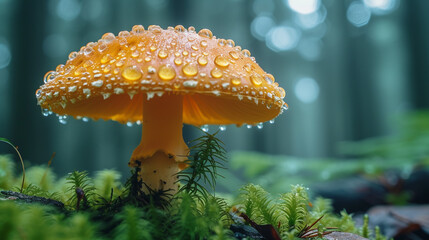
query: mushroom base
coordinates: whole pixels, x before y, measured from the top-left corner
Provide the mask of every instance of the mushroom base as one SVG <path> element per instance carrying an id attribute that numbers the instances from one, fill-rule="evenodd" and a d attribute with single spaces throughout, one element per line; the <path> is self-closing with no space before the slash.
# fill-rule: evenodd
<path id="1" fill-rule="evenodd" d="M 170 155 L 162 151 L 158 151 L 150 157 L 142 159 L 137 160 L 140 164 L 140 171 L 138 174 L 139 180 L 142 180 L 143 183 L 142 190 L 147 193 L 151 190 L 156 191 L 161 190 L 166 191 L 167 194 L 175 194 L 178 190 L 177 178 L 177 174 L 181 169 L 181 163 L 177 163 L 174 158 Z"/>

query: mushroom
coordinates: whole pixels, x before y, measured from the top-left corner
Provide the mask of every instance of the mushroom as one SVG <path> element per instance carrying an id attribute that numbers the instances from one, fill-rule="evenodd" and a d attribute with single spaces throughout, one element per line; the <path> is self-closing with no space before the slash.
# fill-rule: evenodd
<path id="1" fill-rule="evenodd" d="M 111 33 L 105 33 L 97 43 L 91 42 L 76 52 L 71 52 L 67 64 L 57 66 L 56 71 L 50 71 L 45 75 L 44 84 L 36 92 L 37 100 L 43 111 L 56 113 L 60 116 L 69 115 L 79 119 L 100 119 L 117 121 L 121 123 L 142 122 L 142 136 L 141 141 L 132 154 L 129 166 L 140 168 L 139 177 L 149 189 L 156 190 L 170 190 L 174 193 L 178 188 L 176 174 L 187 166 L 185 162 L 190 151 L 183 139 L 182 132 L 183 123 L 199 126 L 207 124 L 234 124 L 239 126 L 245 123 L 252 125 L 271 120 L 280 114 L 287 106 L 283 100 L 285 92 L 274 80 L 273 76 L 262 70 L 248 50 L 243 50 L 234 44 L 234 40 L 217 39 L 209 29 L 202 29 L 197 34 L 193 26 L 186 29 L 180 25 L 164 30 L 158 26 L 150 25 L 146 31 L 142 25 L 135 25 L 131 32 L 122 31 L 116 36 Z"/>

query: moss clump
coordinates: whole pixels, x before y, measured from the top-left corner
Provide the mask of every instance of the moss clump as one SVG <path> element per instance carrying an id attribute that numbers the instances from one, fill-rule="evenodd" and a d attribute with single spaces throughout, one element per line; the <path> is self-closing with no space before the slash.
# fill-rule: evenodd
<path id="1" fill-rule="evenodd" d="M 152 191 L 149 195 L 141 191 L 142 184 L 137 175 L 138 169 L 133 171 L 131 176 L 124 186 L 119 183 L 120 174 L 113 170 L 106 170 L 98 172 L 93 180 L 86 172 L 75 171 L 58 180 L 46 167 L 35 166 L 28 169 L 29 177 L 21 194 L 8 191 L 0 191 L 0 239 L 10 240 L 19 239 L 150 239 L 230 239 L 258 237 L 275 237 L 268 234 L 275 234 L 282 239 L 297 239 L 310 236 L 321 237 L 335 227 L 339 230 L 367 235 L 371 231 L 367 229 L 357 229 L 350 215 L 344 212 L 339 217 L 333 213 L 330 201 L 325 199 L 316 199 L 312 207 L 305 187 L 298 185 L 293 187 L 291 192 L 285 193 L 276 198 L 271 197 L 261 186 L 249 184 L 243 187 L 239 196 L 231 202 L 215 196 L 203 187 L 202 182 L 214 189 L 214 182 L 217 172 L 226 158 L 222 143 L 213 135 L 207 134 L 197 140 L 187 170 L 177 175 L 182 182 L 182 187 L 176 195 L 170 196 L 168 192 Z M 1 186 L 9 187 L 20 186 L 20 182 L 9 168 L 1 169 L 8 174 L 8 178 L 2 178 Z M 1 157 L 4 166 L 13 166 L 10 159 Z M 382 239 L 377 229 L 375 238 Z"/>

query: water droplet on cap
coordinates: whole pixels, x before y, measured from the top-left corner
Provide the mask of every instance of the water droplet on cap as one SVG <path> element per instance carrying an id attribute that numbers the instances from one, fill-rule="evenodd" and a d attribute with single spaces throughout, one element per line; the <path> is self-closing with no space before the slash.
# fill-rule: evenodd
<path id="1" fill-rule="evenodd" d="M 185 64 L 182 69 L 183 73 L 187 76 L 193 76 L 197 75 L 198 71 L 198 69 L 196 65 L 192 63 L 187 63 L 189 64 Z"/>
<path id="2" fill-rule="evenodd" d="M 130 36 L 130 33 L 127 31 L 123 31 L 119 32 L 118 36 L 123 37 L 125 38 Z"/>
<path id="3" fill-rule="evenodd" d="M 233 40 L 229 39 L 227 41 L 227 45 L 230 47 L 234 47 L 235 46 L 235 42 Z"/>
<path id="4" fill-rule="evenodd" d="M 218 55 L 215 59 L 214 61 L 217 66 L 223 67 L 227 67 L 230 63 L 227 58 L 226 58 L 222 55 Z"/>
<path id="5" fill-rule="evenodd" d="M 78 53 L 76 52 L 71 52 L 68 57 L 69 60 L 71 61 L 77 57 Z"/>
<path id="6" fill-rule="evenodd" d="M 223 77 L 221 76 L 223 75 L 221 70 L 217 68 L 213 68 L 211 71 L 211 73 L 212 77 L 217 78 Z"/>
<path id="7" fill-rule="evenodd" d="M 61 116 L 60 114 L 58 117 L 59 123 L 63 124 L 67 124 L 67 115 Z"/>
<path id="8" fill-rule="evenodd" d="M 54 80 L 57 75 L 57 72 L 53 71 L 49 71 L 49 72 L 45 74 L 44 79 L 44 83 L 47 83 L 53 80 Z"/>
<path id="9" fill-rule="evenodd" d="M 176 30 L 174 31 L 181 32 L 185 32 L 186 30 L 183 25 L 177 25 L 174 29 Z"/>
<path id="10" fill-rule="evenodd" d="M 107 45 L 105 43 L 101 43 L 98 47 L 98 51 L 101 52 L 105 51 L 107 49 Z"/>
<path id="11" fill-rule="evenodd" d="M 122 73 L 121 75 L 127 80 L 132 81 L 139 80 L 142 76 L 141 70 L 136 66 L 132 65 L 134 66 L 129 66 L 123 69 Z"/>
<path id="12" fill-rule="evenodd" d="M 200 56 L 197 61 L 198 61 L 198 62 L 200 65 L 205 66 L 208 62 L 207 57 L 203 56 Z"/>
<path id="13" fill-rule="evenodd" d="M 219 128 L 220 131 L 225 131 L 226 130 L 226 126 L 224 125 L 220 125 Z"/>
<path id="14" fill-rule="evenodd" d="M 239 56 L 238 52 L 234 51 L 230 51 L 229 54 L 233 59 L 237 60 L 239 57 Z"/>
<path id="15" fill-rule="evenodd" d="M 213 36 L 212 32 L 208 29 L 201 29 L 198 33 L 198 35 L 203 36 L 201 37 L 212 38 Z"/>
<path id="16" fill-rule="evenodd" d="M 84 50 L 84 55 L 87 56 L 91 55 L 93 52 L 93 48 L 89 47 L 86 47 Z"/>
<path id="17" fill-rule="evenodd" d="M 235 78 L 231 80 L 231 83 L 236 86 L 237 86 L 241 84 L 241 79 L 237 78 Z"/>
<path id="18" fill-rule="evenodd" d="M 114 40 L 115 39 L 115 35 L 112 33 L 105 33 L 102 37 L 103 40 L 108 43 Z"/>
<path id="19" fill-rule="evenodd" d="M 250 76 L 250 79 L 253 85 L 256 86 L 260 86 L 262 84 L 263 80 L 261 76 L 257 74 L 255 75 Z"/>
<path id="20" fill-rule="evenodd" d="M 261 122 L 256 125 L 258 129 L 262 129 L 263 127 L 263 123 Z"/>
<path id="21" fill-rule="evenodd" d="M 158 54 L 158 55 L 161 59 L 165 59 L 168 55 L 168 53 L 166 51 L 160 50 Z"/>
<path id="22" fill-rule="evenodd" d="M 175 58 L 174 63 L 177 65 L 181 65 L 183 62 L 181 58 Z"/>
<path id="23" fill-rule="evenodd" d="M 175 78 L 176 74 L 174 68 L 169 65 L 163 65 L 159 68 L 158 73 L 158 75 L 162 80 L 169 81 Z"/>
<path id="24" fill-rule="evenodd" d="M 145 30 L 143 26 L 141 25 L 135 25 L 132 27 L 132 31 L 135 33 L 139 34 L 144 33 Z"/>

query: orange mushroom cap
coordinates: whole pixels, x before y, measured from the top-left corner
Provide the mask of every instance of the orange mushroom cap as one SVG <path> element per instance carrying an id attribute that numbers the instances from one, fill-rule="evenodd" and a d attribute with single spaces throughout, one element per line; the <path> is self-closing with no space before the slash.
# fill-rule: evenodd
<path id="1" fill-rule="evenodd" d="M 193 27 L 186 29 L 180 25 L 164 30 L 158 26 L 152 25 L 146 30 L 140 25 L 135 25 L 131 32 L 123 31 L 117 36 L 107 32 L 96 44 L 92 42 L 81 48 L 79 52 L 71 52 L 67 64 L 57 66 L 56 71 L 49 72 L 45 75 L 44 84 L 36 92 L 38 103 L 43 108 L 61 115 L 70 115 L 76 117 L 89 117 L 95 119 L 115 120 L 121 123 L 143 121 L 143 98 L 150 99 L 156 95 L 171 94 L 183 94 L 183 122 L 199 126 L 206 124 L 255 124 L 273 119 L 287 106 L 283 100 L 285 92 L 274 80 L 273 76 L 265 72 L 256 62 L 248 50 L 243 50 L 231 40 L 218 39 L 206 28 L 196 33 Z"/>

